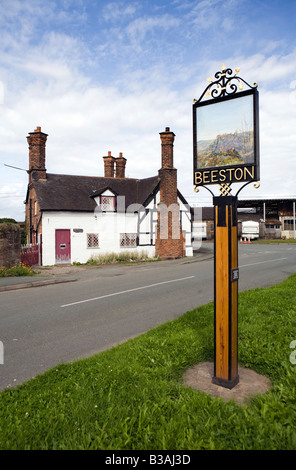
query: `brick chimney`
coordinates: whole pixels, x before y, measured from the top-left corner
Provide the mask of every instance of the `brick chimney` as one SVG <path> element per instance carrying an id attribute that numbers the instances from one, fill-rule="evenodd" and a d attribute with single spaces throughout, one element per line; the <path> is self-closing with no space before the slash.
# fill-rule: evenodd
<path id="1" fill-rule="evenodd" d="M 160 185 L 160 202 L 158 206 L 158 217 L 156 243 L 155 244 L 156 254 L 162 259 L 174 259 L 183 257 L 185 252 L 184 247 L 184 239 L 182 233 L 182 228 L 180 222 L 180 211 L 177 199 L 177 171 L 173 163 L 173 150 L 175 134 L 167 127 L 164 132 L 160 132 L 161 144 L 161 156 L 162 166 L 159 171 Z"/>
<path id="2" fill-rule="evenodd" d="M 108 156 L 103 157 L 104 163 L 104 177 L 109 178 L 114 178 L 114 177 L 115 157 L 111 156 L 111 151 L 108 151 Z"/>
<path id="3" fill-rule="evenodd" d="M 125 174 L 126 160 L 123 156 L 122 153 L 119 153 L 119 157 L 117 158 L 116 159 L 116 178 L 125 178 Z"/>
<path id="4" fill-rule="evenodd" d="M 46 152 L 45 152 L 47 137 L 48 135 L 42 132 L 41 131 L 41 127 L 37 127 L 34 131 L 29 133 L 29 136 L 27 136 L 27 140 L 29 147 L 29 169 L 28 171 L 30 184 L 33 180 L 40 179 L 46 179 L 46 170 L 45 166 Z"/>

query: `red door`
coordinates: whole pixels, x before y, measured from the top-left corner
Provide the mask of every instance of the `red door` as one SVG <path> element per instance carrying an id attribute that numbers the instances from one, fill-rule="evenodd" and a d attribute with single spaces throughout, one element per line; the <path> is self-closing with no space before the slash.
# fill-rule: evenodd
<path id="1" fill-rule="evenodd" d="M 56 264 L 70 263 L 71 261 L 71 243 L 70 230 L 68 229 L 57 229 L 55 233 L 55 252 Z"/>

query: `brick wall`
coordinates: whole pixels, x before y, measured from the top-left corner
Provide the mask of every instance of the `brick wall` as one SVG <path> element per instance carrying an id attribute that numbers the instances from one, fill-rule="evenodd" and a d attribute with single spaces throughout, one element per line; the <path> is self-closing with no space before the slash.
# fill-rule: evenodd
<path id="1" fill-rule="evenodd" d="M 10 224 L 2 223 L 0 226 L 0 266 L 4 266 L 7 267 L 12 266 L 20 261 L 21 239 L 21 229 L 18 225 L 14 224 Z"/>
<path id="2" fill-rule="evenodd" d="M 42 229 L 41 212 L 37 198 L 36 192 L 33 186 L 33 184 L 29 184 L 29 192 L 26 207 L 26 224 L 27 242 L 28 244 L 33 243 L 38 243 L 38 235 L 42 233 Z M 31 239 L 30 236 L 30 226 L 31 228 Z"/>
<path id="3" fill-rule="evenodd" d="M 27 137 L 27 141 L 29 146 L 29 182 L 31 182 L 34 177 L 40 179 L 46 179 L 46 170 L 45 166 L 46 152 L 46 146 L 47 134 L 41 132 L 41 127 L 37 127 L 34 132 L 30 132 Z"/>

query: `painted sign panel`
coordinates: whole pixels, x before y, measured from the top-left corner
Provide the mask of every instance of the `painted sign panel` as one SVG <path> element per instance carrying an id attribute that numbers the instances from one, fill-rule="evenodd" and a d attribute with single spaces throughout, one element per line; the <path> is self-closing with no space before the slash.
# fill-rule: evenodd
<path id="1" fill-rule="evenodd" d="M 240 182 L 253 180 L 258 182 L 259 176 L 258 111 L 258 92 L 255 88 L 232 96 L 227 96 L 222 98 L 195 103 L 193 107 L 194 164 L 194 185 L 199 185 Z"/>

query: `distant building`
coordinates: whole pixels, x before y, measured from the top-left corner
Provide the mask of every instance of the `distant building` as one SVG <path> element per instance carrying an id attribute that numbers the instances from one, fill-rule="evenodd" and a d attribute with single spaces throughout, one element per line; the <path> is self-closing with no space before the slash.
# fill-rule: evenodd
<path id="1" fill-rule="evenodd" d="M 288 239 L 295 238 L 295 210 L 296 196 L 281 196 L 275 195 L 273 196 L 269 196 L 242 198 L 238 199 L 238 219 L 239 223 L 247 220 L 258 221 L 260 228 L 260 238 L 272 239 L 277 238 Z"/>
<path id="2" fill-rule="evenodd" d="M 296 196 L 264 196 L 260 198 L 239 198 L 238 203 L 238 236 L 242 235 L 242 223 L 248 221 L 258 222 L 259 226 L 259 237 L 265 239 L 287 239 L 296 238 L 295 229 L 295 212 Z M 214 207 L 202 207 L 202 222 L 206 224 L 207 235 L 207 239 L 214 239 Z"/>

